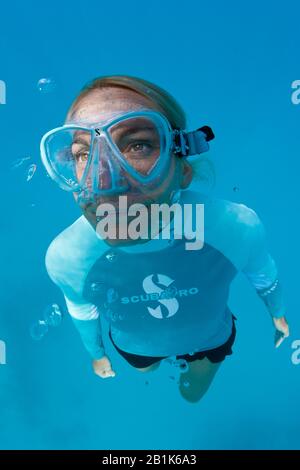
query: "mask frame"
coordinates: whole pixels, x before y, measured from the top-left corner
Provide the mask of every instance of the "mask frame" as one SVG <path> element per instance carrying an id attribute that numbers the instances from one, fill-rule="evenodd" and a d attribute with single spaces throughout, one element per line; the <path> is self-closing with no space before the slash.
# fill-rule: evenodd
<path id="1" fill-rule="evenodd" d="M 171 153 L 181 158 L 202 153 L 209 150 L 208 142 L 215 137 L 210 127 L 204 126 L 192 132 L 187 132 L 181 129 L 172 129 L 168 119 L 161 113 L 157 111 L 146 109 L 138 109 L 140 110 L 123 113 L 119 113 L 108 120 L 86 126 L 74 123 L 69 123 L 51 130 L 42 137 L 40 145 L 41 158 L 48 174 L 58 185 L 62 189 L 71 192 L 81 192 L 87 190 L 86 181 L 87 177 L 91 172 L 94 183 L 98 177 L 100 161 L 99 148 L 98 142 L 103 138 L 113 155 L 114 161 L 140 185 L 145 186 L 154 182 L 159 178 L 169 161 Z M 129 119 L 140 118 L 138 117 L 150 119 L 158 127 L 160 138 L 160 156 L 148 175 L 143 175 L 134 169 L 125 159 L 114 141 L 109 131 L 110 128 Z M 89 151 L 88 160 L 82 176 L 79 182 L 73 181 L 57 171 L 49 154 L 48 143 L 51 138 L 59 133 L 69 131 L 81 131 L 90 133 L 91 139 L 89 146 Z M 110 166 L 112 186 L 111 189 L 102 189 L 93 183 L 91 191 L 103 194 L 120 192 L 120 188 L 116 183 L 116 179 L 111 164 Z"/>

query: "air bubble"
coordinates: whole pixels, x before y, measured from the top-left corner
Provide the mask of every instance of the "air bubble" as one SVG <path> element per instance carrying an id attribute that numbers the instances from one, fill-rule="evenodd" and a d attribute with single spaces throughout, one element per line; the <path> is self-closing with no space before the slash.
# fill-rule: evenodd
<path id="1" fill-rule="evenodd" d="M 37 169 L 37 165 L 35 164 L 31 164 L 28 169 L 27 172 L 26 181 L 29 182 L 33 177 Z"/>
<path id="2" fill-rule="evenodd" d="M 90 288 L 92 292 L 99 293 L 104 293 L 106 289 L 106 287 L 103 282 L 99 281 L 91 283 Z"/>
<path id="3" fill-rule="evenodd" d="M 116 322 L 118 320 L 119 316 L 116 312 L 112 312 L 110 316 L 111 317 L 111 321 L 113 322 Z"/>
<path id="4" fill-rule="evenodd" d="M 53 92 L 56 87 L 56 85 L 53 79 L 49 78 L 41 78 L 37 83 L 37 87 L 39 91 L 40 92 L 44 94 L 49 94 L 47 93 Z"/>
<path id="5" fill-rule="evenodd" d="M 20 167 L 27 161 L 31 159 L 31 157 L 29 156 L 25 156 L 27 157 L 22 157 L 14 161 L 11 166 L 11 169 L 14 170 Z"/>
<path id="6" fill-rule="evenodd" d="M 183 372 L 186 372 L 189 368 L 187 361 L 184 359 L 176 359 L 178 360 L 174 361 L 173 365 L 180 370 L 181 374 Z"/>
<path id="7" fill-rule="evenodd" d="M 106 256 L 105 256 L 108 261 L 111 262 L 115 262 L 117 257 L 115 253 L 113 252 L 109 252 L 111 253 L 106 254 Z"/>
<path id="8" fill-rule="evenodd" d="M 62 320 L 62 316 L 63 316 L 60 308 L 58 304 L 54 303 L 54 304 L 47 306 L 45 310 L 44 311 L 43 316 L 44 320 L 47 325 L 52 327 L 56 327 L 60 325 Z"/>
<path id="9" fill-rule="evenodd" d="M 40 341 L 48 332 L 48 326 L 46 322 L 42 320 L 39 320 L 31 326 L 30 330 L 30 334 L 33 340 L 34 339 L 36 341 Z"/>

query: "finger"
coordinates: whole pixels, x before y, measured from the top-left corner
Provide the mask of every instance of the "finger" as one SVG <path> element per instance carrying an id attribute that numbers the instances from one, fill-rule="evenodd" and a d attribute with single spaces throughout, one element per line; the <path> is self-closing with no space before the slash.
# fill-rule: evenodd
<path id="1" fill-rule="evenodd" d="M 282 343 L 285 338 L 283 335 L 281 338 L 279 338 L 275 344 L 275 347 L 278 348 Z"/>
<path id="2" fill-rule="evenodd" d="M 280 337 L 278 339 L 278 337 L 276 338 L 275 336 L 275 347 L 278 348 L 282 343 L 282 342 L 290 335 L 282 333 Z"/>
<path id="3" fill-rule="evenodd" d="M 284 326 L 286 327 L 280 329 L 279 331 L 285 336 L 283 337 L 288 337 L 289 335 L 289 330 L 288 326 Z"/>
<path id="4" fill-rule="evenodd" d="M 279 347 L 283 339 L 284 334 L 279 330 L 276 330 L 275 332 L 274 343 L 275 341 L 275 346 L 276 348 Z"/>
<path id="5" fill-rule="evenodd" d="M 275 336 L 276 340 L 276 341 L 280 338 L 282 337 L 287 338 L 289 336 L 289 332 L 287 331 L 277 330 L 277 332 Z"/>

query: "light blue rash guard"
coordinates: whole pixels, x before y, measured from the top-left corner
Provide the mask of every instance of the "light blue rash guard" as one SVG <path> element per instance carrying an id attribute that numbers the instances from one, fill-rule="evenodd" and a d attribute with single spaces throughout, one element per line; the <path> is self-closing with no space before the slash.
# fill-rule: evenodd
<path id="1" fill-rule="evenodd" d="M 113 248 L 101 239 L 83 215 L 51 242 L 46 255 L 46 266 L 50 277 L 63 292 L 68 310 L 87 350 L 93 359 L 100 359 L 105 353 L 101 332 L 101 317 L 109 322 L 112 338 L 118 347 L 127 352 L 144 356 L 166 356 L 179 355 L 216 348 L 228 340 L 232 327 L 232 314 L 227 304 L 231 282 L 240 270 L 245 274 L 265 304 L 271 316 L 278 317 L 285 315 L 285 307 L 276 265 L 266 246 L 266 236 L 264 226 L 255 211 L 243 204 L 216 198 L 193 191 L 186 190 L 181 192 L 179 204 L 204 205 L 204 233 L 203 248 L 196 250 L 186 250 L 185 239 L 174 239 L 174 226 L 171 231 L 171 239 L 153 239 L 143 243 Z"/>

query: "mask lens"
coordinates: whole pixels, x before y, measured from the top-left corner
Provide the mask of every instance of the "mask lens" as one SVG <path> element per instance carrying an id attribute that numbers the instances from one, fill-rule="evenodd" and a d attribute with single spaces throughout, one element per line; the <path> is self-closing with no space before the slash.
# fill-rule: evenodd
<path id="1" fill-rule="evenodd" d="M 76 189 L 78 187 L 87 166 L 89 159 L 91 136 L 91 132 L 85 129 L 71 128 L 62 129 L 49 136 L 45 143 L 45 149 L 48 162 L 50 165 L 52 170 L 62 181 L 65 185 L 69 185 L 71 189 Z"/>
<path id="2" fill-rule="evenodd" d="M 143 112 L 121 117 L 99 128 L 95 127 L 87 128 L 69 125 L 51 132 L 42 141 L 41 147 L 42 159 L 49 174 L 63 189 L 72 191 L 105 192 L 124 192 L 132 184 L 146 190 L 160 184 L 168 173 L 170 166 L 170 150 L 171 146 L 170 129 L 166 120 L 158 113 L 147 113 Z"/>
<path id="3" fill-rule="evenodd" d="M 124 192 L 128 187 L 128 183 L 124 175 L 124 171 L 119 161 L 114 154 L 104 135 L 101 135 L 94 139 L 89 165 L 86 172 L 84 168 L 84 185 L 87 191 L 91 193 L 99 193 Z"/>
<path id="4" fill-rule="evenodd" d="M 119 155 L 122 159 L 126 169 L 126 166 L 132 169 L 139 174 L 143 176 L 149 176 L 157 165 L 162 152 L 162 128 L 155 122 L 147 117 L 136 117 L 124 120 L 111 126 L 108 130 L 109 135 L 113 144 L 117 147 Z"/>

